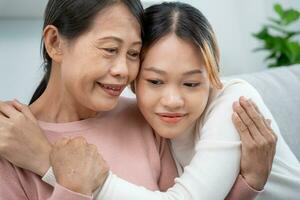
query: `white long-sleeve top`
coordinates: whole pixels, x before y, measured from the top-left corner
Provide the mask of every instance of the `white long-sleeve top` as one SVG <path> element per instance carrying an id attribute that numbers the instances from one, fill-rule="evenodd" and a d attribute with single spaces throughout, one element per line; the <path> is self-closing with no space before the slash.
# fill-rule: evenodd
<path id="1" fill-rule="evenodd" d="M 281 200 L 283 199 L 296 200 L 300 198 L 300 164 L 283 139 L 278 128 L 277 124 L 258 93 L 252 86 L 243 80 L 236 79 L 225 82 L 222 90 L 212 91 L 207 107 L 193 128 L 178 138 L 171 140 L 174 159 L 175 159 L 180 177 L 175 179 L 175 185 L 165 192 L 147 190 L 143 187 L 132 184 L 122 179 L 111 173 L 102 188 L 100 192 L 95 194 L 94 199 L 101 200 L 190 200 L 220 200 L 225 199 L 238 176 L 240 168 L 240 139 L 231 119 L 233 102 L 238 100 L 241 95 L 251 99 L 256 103 L 263 115 L 267 118 L 272 120 L 272 128 L 278 135 L 278 142 L 272 170 L 268 181 L 263 192 L 259 193 L 254 191 L 242 192 L 237 195 L 235 190 L 229 194 L 228 199 L 252 199 L 258 194 L 257 199 L 270 200 Z M 47 182 L 53 185 L 55 181 L 54 176 L 47 173 L 43 179 Z"/>

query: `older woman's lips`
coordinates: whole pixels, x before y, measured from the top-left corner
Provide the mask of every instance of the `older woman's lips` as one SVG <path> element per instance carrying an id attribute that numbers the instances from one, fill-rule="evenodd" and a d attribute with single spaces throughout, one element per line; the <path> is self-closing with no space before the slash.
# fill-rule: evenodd
<path id="1" fill-rule="evenodd" d="M 161 120 L 167 123 L 174 124 L 178 123 L 179 122 L 186 116 L 187 116 L 187 114 L 179 113 L 157 113 L 157 114 Z"/>
<path id="2" fill-rule="evenodd" d="M 120 96 L 123 90 L 126 86 L 126 85 L 110 84 L 105 84 L 97 82 L 97 83 L 108 95 L 116 97 L 116 96 Z"/>

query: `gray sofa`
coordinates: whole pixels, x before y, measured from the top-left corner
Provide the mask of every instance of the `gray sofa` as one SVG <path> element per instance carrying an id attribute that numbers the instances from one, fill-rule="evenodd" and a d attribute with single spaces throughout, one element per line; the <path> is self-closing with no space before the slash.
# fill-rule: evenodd
<path id="1" fill-rule="evenodd" d="M 256 73 L 242 75 L 236 76 L 247 81 L 255 87 L 259 92 L 273 115 L 275 119 L 278 124 L 282 134 L 285 140 L 298 159 L 300 161 L 300 65 L 296 65 L 291 67 L 284 67 L 273 69 L 268 70 Z"/>

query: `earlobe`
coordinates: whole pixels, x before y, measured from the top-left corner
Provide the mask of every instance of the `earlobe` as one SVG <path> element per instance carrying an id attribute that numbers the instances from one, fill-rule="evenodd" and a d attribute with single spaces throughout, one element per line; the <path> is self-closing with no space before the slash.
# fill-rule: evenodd
<path id="1" fill-rule="evenodd" d="M 45 47 L 48 54 L 54 62 L 60 63 L 61 62 L 63 53 L 62 48 L 62 39 L 56 27 L 52 25 L 48 25 L 44 30 L 43 34 L 44 42 Z"/>

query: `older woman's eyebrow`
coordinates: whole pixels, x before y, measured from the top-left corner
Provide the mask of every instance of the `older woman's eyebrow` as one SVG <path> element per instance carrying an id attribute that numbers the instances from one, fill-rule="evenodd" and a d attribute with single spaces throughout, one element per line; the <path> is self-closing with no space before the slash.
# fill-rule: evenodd
<path id="1" fill-rule="evenodd" d="M 100 38 L 97 40 L 100 42 L 108 40 L 112 40 L 117 42 L 120 43 L 124 43 L 124 42 L 121 38 L 114 36 L 110 36 L 106 37 Z M 136 40 L 138 41 L 133 42 L 133 45 L 142 45 L 142 41 L 140 40 Z"/>

